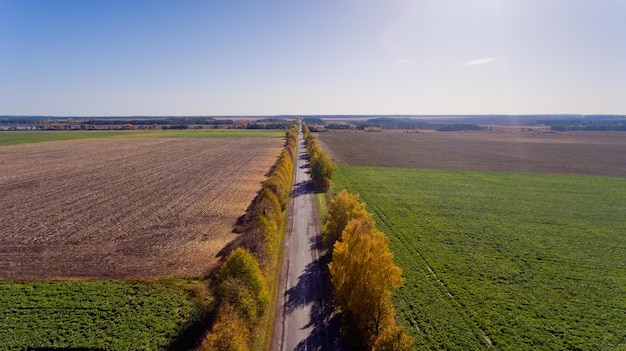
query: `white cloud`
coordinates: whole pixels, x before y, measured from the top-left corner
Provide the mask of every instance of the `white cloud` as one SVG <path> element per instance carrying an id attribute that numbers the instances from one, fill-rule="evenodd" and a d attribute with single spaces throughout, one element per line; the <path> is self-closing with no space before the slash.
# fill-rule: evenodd
<path id="1" fill-rule="evenodd" d="M 469 66 L 485 64 L 493 62 L 499 59 L 495 58 L 485 58 L 469 61 L 464 63 L 463 66 Z"/>

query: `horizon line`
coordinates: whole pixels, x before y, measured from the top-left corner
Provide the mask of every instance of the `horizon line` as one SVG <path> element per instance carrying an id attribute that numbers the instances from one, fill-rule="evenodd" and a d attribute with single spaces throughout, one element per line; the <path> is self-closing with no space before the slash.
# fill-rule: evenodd
<path id="1" fill-rule="evenodd" d="M 535 113 L 523 114 L 492 113 L 478 114 L 472 114 L 266 114 L 252 115 L 244 114 L 222 115 L 204 115 L 200 114 L 196 115 L 104 115 L 56 115 L 26 114 L 12 114 L 0 115 L 0 118 L 26 118 L 30 117 L 41 118 L 148 118 L 185 118 L 189 117 L 220 118 L 246 118 L 269 117 L 350 117 L 362 116 L 366 117 L 373 116 L 398 117 L 475 117 L 488 116 L 497 117 L 552 116 L 613 116 L 626 117 L 626 114 L 604 113 L 593 113 L 589 114 L 581 113 Z"/>

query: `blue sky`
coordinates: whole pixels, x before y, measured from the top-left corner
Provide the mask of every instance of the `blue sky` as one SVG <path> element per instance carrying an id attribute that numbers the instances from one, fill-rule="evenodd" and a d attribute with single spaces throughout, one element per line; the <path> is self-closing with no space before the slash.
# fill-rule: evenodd
<path id="1" fill-rule="evenodd" d="M 0 0 L 0 114 L 25 115 L 265 115 L 290 114 L 533 114 L 537 113 L 626 114 L 626 0 L 379 0 L 201 1 L 62 1 Z"/>

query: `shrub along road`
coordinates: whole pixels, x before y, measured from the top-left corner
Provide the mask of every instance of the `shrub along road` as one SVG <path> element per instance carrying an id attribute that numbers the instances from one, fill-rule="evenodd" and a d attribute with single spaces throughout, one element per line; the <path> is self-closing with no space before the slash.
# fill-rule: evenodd
<path id="1" fill-rule="evenodd" d="M 319 257 L 318 251 L 321 247 L 320 231 L 314 191 L 310 178 L 310 167 L 302 133 L 300 132 L 294 187 L 290 204 L 279 285 L 279 291 L 272 349 L 277 351 L 288 350 L 320 350 L 337 349 L 338 329 L 335 323 L 329 323 L 333 310 L 333 302 L 329 301 L 323 273 L 325 269 L 325 261 Z"/>

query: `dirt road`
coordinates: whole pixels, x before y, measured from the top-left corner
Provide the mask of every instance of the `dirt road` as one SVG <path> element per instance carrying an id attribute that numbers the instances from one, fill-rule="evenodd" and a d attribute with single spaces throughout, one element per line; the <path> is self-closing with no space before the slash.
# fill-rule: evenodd
<path id="1" fill-rule="evenodd" d="M 276 351 L 290 350 L 337 350 L 337 323 L 331 320 L 333 308 L 325 292 L 326 284 L 322 272 L 326 264 L 318 255 L 321 244 L 319 222 L 314 191 L 310 179 L 310 169 L 306 150 L 301 131 L 294 184 L 287 227 L 279 285 L 279 291 L 272 349 Z"/>

